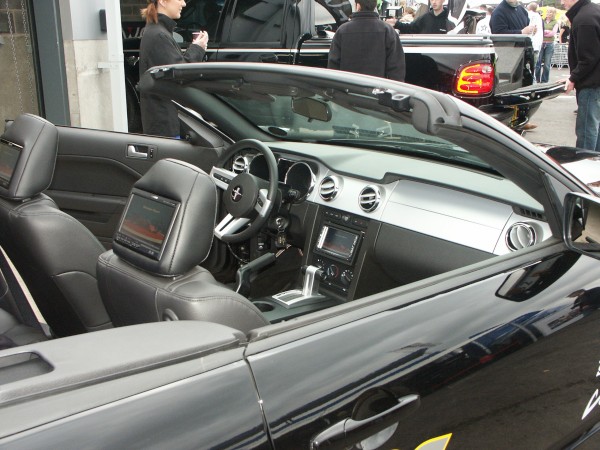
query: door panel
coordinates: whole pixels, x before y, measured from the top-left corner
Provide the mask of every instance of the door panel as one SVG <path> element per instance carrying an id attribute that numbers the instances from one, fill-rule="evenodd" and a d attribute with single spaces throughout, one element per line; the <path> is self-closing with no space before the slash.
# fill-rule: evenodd
<path id="1" fill-rule="evenodd" d="M 570 441 L 583 434 L 600 420 L 600 409 L 593 400 L 590 414 L 583 421 L 581 416 L 600 384 L 596 377 L 600 355 L 600 300 L 597 277 L 598 261 L 568 253 L 557 253 L 522 269 L 496 275 L 444 294 L 381 313 L 250 356 L 250 362 L 275 444 L 279 448 L 308 447 L 314 438 L 335 435 L 332 424 L 346 426 L 366 417 L 389 414 L 399 401 L 418 396 L 421 404 L 403 410 L 395 425 L 384 429 L 371 428 L 374 439 L 394 435 L 382 448 L 413 449 L 431 439 L 449 440 L 448 449 L 475 448 L 543 448 Z M 345 448 L 356 442 L 331 439 L 317 448 Z M 265 341 L 249 345 L 249 352 L 265 346 Z"/>
<path id="2" fill-rule="evenodd" d="M 184 140 L 121 133 L 98 130 L 59 127 L 59 149 L 53 182 L 46 193 L 53 198 L 61 209 L 79 220 L 90 229 L 108 249 L 131 187 L 158 159 L 173 158 L 185 161 L 200 167 L 208 173 L 218 157 L 218 149 L 195 146 Z"/>

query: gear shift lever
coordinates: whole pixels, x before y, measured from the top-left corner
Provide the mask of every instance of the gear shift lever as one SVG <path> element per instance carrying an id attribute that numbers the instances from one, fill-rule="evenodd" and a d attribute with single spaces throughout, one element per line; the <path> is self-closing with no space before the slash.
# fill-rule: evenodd
<path id="1" fill-rule="evenodd" d="M 317 302 L 322 300 L 324 296 L 318 292 L 319 285 L 321 280 L 325 279 L 325 274 L 323 270 L 315 266 L 308 265 L 310 266 L 303 266 L 302 271 L 304 272 L 303 285 L 301 290 L 297 289 L 283 292 L 272 296 L 275 301 L 287 308 L 298 306 L 300 304 L 304 305 Z"/>

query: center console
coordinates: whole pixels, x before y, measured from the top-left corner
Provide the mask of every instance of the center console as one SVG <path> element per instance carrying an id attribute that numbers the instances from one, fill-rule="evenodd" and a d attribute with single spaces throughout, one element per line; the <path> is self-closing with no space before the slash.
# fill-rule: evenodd
<path id="1" fill-rule="evenodd" d="M 258 307 L 269 321 L 276 322 L 285 320 L 345 302 L 350 298 L 353 291 L 354 276 L 357 271 L 358 256 L 369 224 L 368 219 L 330 208 L 321 211 L 316 221 L 306 261 L 308 265 L 303 268 L 302 286 L 267 297 L 252 299 L 254 305 Z"/>
<path id="2" fill-rule="evenodd" d="M 323 287 L 346 299 L 354 277 L 357 257 L 369 223 L 368 219 L 355 215 L 328 208 L 324 210 L 320 220 L 317 225 L 318 237 L 312 245 L 312 251 L 309 257 L 309 264 L 321 268 L 325 274 L 325 278 L 322 283 Z"/>

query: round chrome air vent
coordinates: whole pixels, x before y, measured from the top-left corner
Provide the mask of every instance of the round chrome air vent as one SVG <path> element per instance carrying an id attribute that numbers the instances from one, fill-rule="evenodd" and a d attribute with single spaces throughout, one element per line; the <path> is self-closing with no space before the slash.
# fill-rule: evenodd
<path id="1" fill-rule="evenodd" d="M 507 247 L 512 251 L 533 246 L 537 240 L 537 233 L 534 227 L 530 224 L 523 222 L 518 222 L 511 225 L 508 230 L 505 237 Z"/>
<path id="2" fill-rule="evenodd" d="M 371 212 L 375 210 L 379 205 L 381 198 L 381 196 L 379 188 L 375 186 L 369 185 L 362 189 L 359 195 L 359 205 L 362 210 L 366 212 Z"/>
<path id="3" fill-rule="evenodd" d="M 239 155 L 238 156 L 234 158 L 232 166 L 232 171 L 237 174 L 239 174 L 247 172 L 248 170 L 249 165 L 250 161 L 247 156 Z"/>
<path id="4" fill-rule="evenodd" d="M 338 177 L 330 176 L 326 176 L 321 182 L 319 186 L 319 194 L 322 199 L 326 201 L 330 201 L 334 199 L 340 191 L 341 187 L 341 182 Z"/>

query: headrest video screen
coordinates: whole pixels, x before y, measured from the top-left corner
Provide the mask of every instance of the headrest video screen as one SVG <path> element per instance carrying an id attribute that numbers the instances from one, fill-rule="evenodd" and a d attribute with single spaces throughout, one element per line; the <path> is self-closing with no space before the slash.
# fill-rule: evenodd
<path id="1" fill-rule="evenodd" d="M 8 188 L 22 148 L 3 139 L 0 142 L 0 187 Z"/>
<path id="2" fill-rule="evenodd" d="M 180 205 L 179 202 L 141 191 L 134 191 L 131 195 L 115 237 L 115 241 L 137 252 L 156 260 L 160 259 L 171 230 L 175 218 Z"/>

